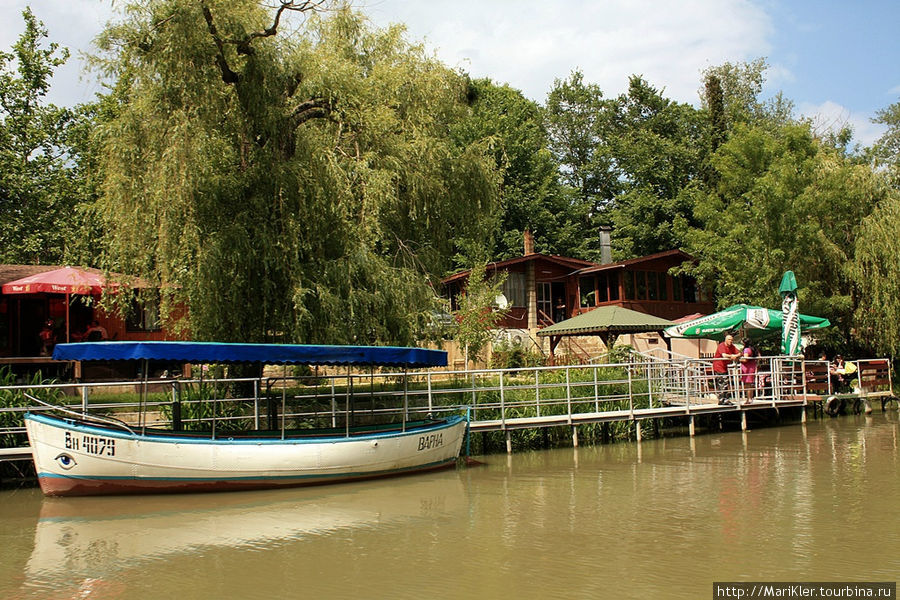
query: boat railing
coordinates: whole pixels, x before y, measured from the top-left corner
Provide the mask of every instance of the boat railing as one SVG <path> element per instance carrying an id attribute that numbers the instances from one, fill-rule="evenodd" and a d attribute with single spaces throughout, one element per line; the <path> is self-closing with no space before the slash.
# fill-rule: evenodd
<path id="1" fill-rule="evenodd" d="M 28 393 L 22 395 L 30 401 L 54 411 L 81 419 L 88 418 L 89 420 L 123 429 L 128 432 L 134 434 L 134 430 L 121 420 L 106 416 L 96 415 L 86 415 L 77 411 L 72 410 L 65 407 L 52 404 L 44 401 Z"/>

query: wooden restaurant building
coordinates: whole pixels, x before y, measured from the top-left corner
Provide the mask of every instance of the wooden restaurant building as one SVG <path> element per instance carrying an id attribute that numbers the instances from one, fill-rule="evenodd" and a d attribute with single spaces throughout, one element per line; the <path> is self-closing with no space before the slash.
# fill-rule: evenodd
<path id="1" fill-rule="evenodd" d="M 673 276 L 668 271 L 694 259 L 682 250 L 671 250 L 637 258 L 603 264 L 567 257 L 535 253 L 530 236 L 525 234 L 525 252 L 522 256 L 488 264 L 487 275 L 505 271 L 507 277 L 503 287 L 503 293 L 508 303 L 508 312 L 498 324 L 500 338 L 505 337 L 511 342 L 520 343 L 530 339 L 536 344 L 542 344 L 536 334 L 539 330 L 600 307 L 616 306 L 672 321 L 715 312 L 715 303 L 711 294 L 699 286 L 693 278 L 685 275 Z M 456 299 L 465 289 L 470 271 L 462 271 L 442 280 L 443 295 L 451 300 L 451 309 L 456 309 Z M 632 336 L 626 342 L 640 349 L 648 349 L 662 342 L 657 335 Z M 694 342 L 679 340 L 676 352 L 697 356 L 707 351 Z M 575 344 L 590 353 L 603 350 L 595 346 L 597 340 L 574 340 Z M 691 346 L 682 348 L 684 342 Z"/>
<path id="2" fill-rule="evenodd" d="M 43 337 L 49 335 L 53 343 L 82 340 L 92 323 L 96 320 L 105 336 L 101 339 L 132 341 L 163 340 L 177 339 L 174 333 L 165 329 L 159 319 L 158 305 L 151 301 L 132 299 L 132 309 L 127 317 L 103 311 L 98 305 L 101 294 L 114 285 L 105 286 L 102 272 L 96 269 L 78 268 L 73 270 L 86 277 L 96 278 L 101 284 L 74 293 L 63 291 L 62 287 L 37 286 L 33 287 L 10 285 L 20 281 L 26 281 L 64 269 L 58 265 L 29 265 L 1 264 L 0 269 L 0 283 L 5 289 L 0 295 L 0 365 L 7 365 L 17 373 L 28 373 L 39 369 L 55 374 L 58 367 L 50 358 L 47 346 Z"/>

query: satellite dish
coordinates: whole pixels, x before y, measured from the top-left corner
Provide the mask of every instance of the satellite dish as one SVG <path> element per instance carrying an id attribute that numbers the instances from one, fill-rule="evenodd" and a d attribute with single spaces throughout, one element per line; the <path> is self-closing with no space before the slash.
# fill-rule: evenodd
<path id="1" fill-rule="evenodd" d="M 495 304 L 499 310 L 505 310 L 509 306 L 509 302 L 505 295 L 501 293 L 495 299 Z"/>

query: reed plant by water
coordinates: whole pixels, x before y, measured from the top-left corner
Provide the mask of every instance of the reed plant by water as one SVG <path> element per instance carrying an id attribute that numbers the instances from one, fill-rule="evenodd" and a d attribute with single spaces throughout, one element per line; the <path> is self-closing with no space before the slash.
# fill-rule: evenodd
<path id="1" fill-rule="evenodd" d="M 27 393 L 48 403 L 59 404 L 63 396 L 63 392 L 59 389 L 37 387 L 57 383 L 54 379 L 43 378 L 41 371 L 37 371 L 26 382 L 20 382 L 8 366 L 2 366 L 0 370 L 0 387 L 15 386 L 34 386 L 34 389 L 0 389 L 0 447 L 6 448 L 23 446 L 27 440 L 24 433 L 16 433 L 9 430 L 24 427 L 24 409 L 35 404 L 24 396 Z"/>

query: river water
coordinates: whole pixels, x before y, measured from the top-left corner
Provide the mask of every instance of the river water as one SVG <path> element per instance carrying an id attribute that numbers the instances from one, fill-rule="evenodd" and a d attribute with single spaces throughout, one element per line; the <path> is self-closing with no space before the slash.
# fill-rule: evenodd
<path id="1" fill-rule="evenodd" d="M 379 481 L 323 487 L 223 494 L 61 499 L 43 498 L 37 488 L 0 492 L 0 598 L 178 598 L 538 598 L 712 598 L 713 581 L 896 581 L 900 572 L 900 430 L 897 411 L 761 429 L 607 445 L 481 457 L 484 466 Z"/>

